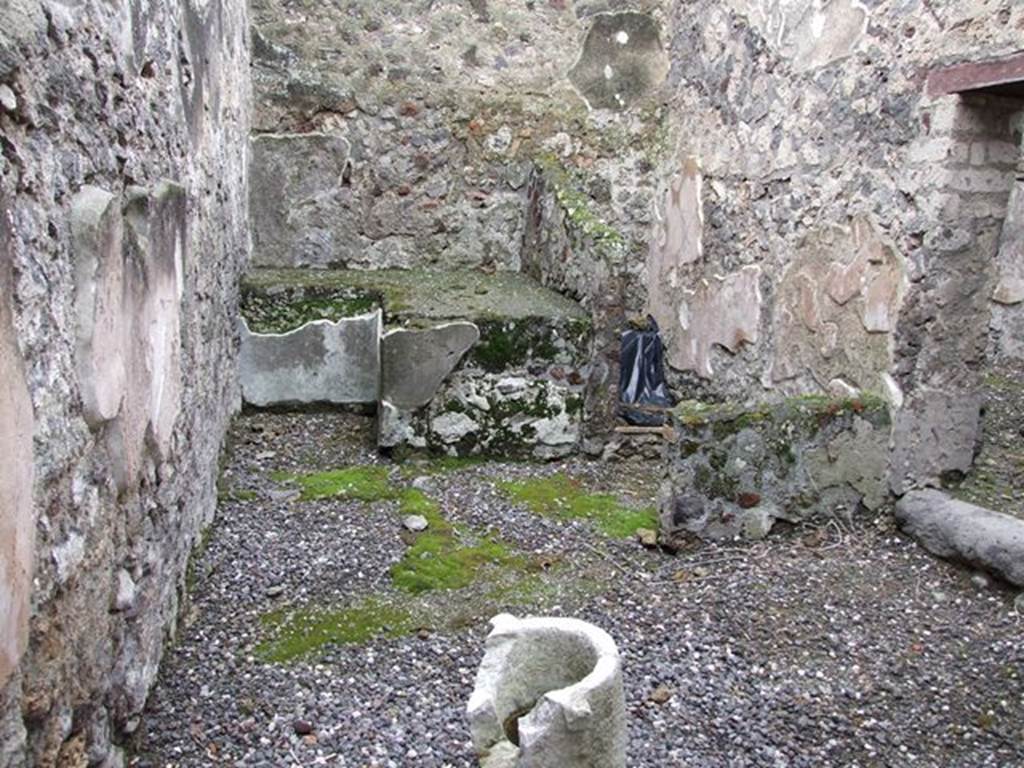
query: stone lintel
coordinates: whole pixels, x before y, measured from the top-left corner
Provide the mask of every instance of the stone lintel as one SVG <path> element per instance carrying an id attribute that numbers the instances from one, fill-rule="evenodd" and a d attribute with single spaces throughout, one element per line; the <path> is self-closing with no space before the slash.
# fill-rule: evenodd
<path id="1" fill-rule="evenodd" d="M 962 63 L 933 69 L 927 75 L 927 91 L 929 96 L 934 97 L 957 93 L 982 92 L 1005 96 L 1024 98 L 1024 50 L 1009 56 L 995 59 Z"/>

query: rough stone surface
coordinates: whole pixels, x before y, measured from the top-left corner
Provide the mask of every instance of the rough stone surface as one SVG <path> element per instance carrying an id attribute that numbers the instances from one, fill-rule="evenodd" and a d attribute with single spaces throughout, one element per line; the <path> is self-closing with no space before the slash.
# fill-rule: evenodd
<path id="1" fill-rule="evenodd" d="M 497 768 L 533 767 L 538 768 L 626 768 L 626 716 L 621 663 L 615 643 L 607 633 L 597 627 L 575 619 L 534 617 L 522 619 L 504 613 L 491 619 L 492 627 L 467 710 L 473 742 L 485 765 Z"/>
<path id="2" fill-rule="evenodd" d="M 663 485 L 660 516 L 663 541 L 675 546 L 689 535 L 712 539 L 744 538 L 757 539 L 767 536 L 777 518 L 794 524 L 814 517 L 849 519 L 863 509 L 878 510 L 887 499 L 887 449 L 889 438 L 889 411 L 881 401 L 841 400 L 807 397 L 751 408 L 734 405 L 704 405 L 693 402 L 682 403 L 674 412 L 675 436 L 670 446 L 666 477 Z"/>
<path id="3" fill-rule="evenodd" d="M 34 469 L 32 440 L 34 424 L 33 409 L 25 379 L 25 371 L 11 309 L 13 294 L 11 211 L 0 197 L 0 369 L 4 370 L 0 382 L 0 444 L 4 445 L 7 459 L 0 463 L 0 497 L 3 501 L 4 512 L 0 519 L 0 688 L 5 687 L 16 669 L 27 646 L 28 638 L 35 532 L 35 514 L 32 502 Z"/>
<path id="4" fill-rule="evenodd" d="M 131 337 L 126 331 L 127 319 L 124 304 L 125 280 L 121 202 L 116 196 L 96 187 L 86 186 L 73 198 L 71 210 L 71 223 L 76 269 L 76 304 L 78 328 L 78 372 L 86 420 L 94 427 L 111 420 L 118 414 L 125 395 L 126 383 L 125 345 Z"/>
<path id="5" fill-rule="evenodd" d="M 551 459 L 574 454 L 581 446 L 590 335 L 588 323 L 574 319 L 535 316 L 531 318 L 476 321 L 481 336 L 468 353 L 464 362 L 447 377 L 424 408 L 397 408 L 390 402 L 381 417 L 381 446 L 392 448 L 403 446 L 452 455 L 512 456 Z"/>
<path id="6" fill-rule="evenodd" d="M 775 383 L 788 382 L 803 391 L 811 390 L 835 379 L 842 379 L 855 387 L 874 392 L 882 391 L 881 378 L 888 370 L 891 359 L 889 334 L 895 329 L 906 281 L 903 265 L 891 246 L 880 240 L 877 231 L 867 219 L 857 218 L 847 227 L 831 226 L 809 238 L 790 264 L 777 289 L 774 336 L 777 340 L 771 378 Z"/>
<path id="7" fill-rule="evenodd" d="M 970 469 L 979 437 L 982 399 L 980 389 L 967 393 L 922 388 L 914 392 L 895 415 L 894 433 L 899 436 L 891 456 L 892 489 L 895 493 L 902 494 L 915 487 L 937 486 L 947 477 L 954 479 L 965 475 Z"/>
<path id="8" fill-rule="evenodd" d="M 349 267 L 454 267 L 519 268 L 528 201 L 527 186 L 536 157 L 552 154 L 571 164 L 597 160 L 626 196 L 640 198 L 638 187 L 644 183 L 633 168 L 618 165 L 623 155 L 635 162 L 650 154 L 657 139 L 657 98 L 669 64 L 659 32 L 664 26 L 666 1 L 646 2 L 624 14 L 599 13 L 604 7 L 577 7 L 571 3 L 379 3 L 363 0 L 337 7 L 309 1 L 260 0 L 253 4 L 256 128 L 260 134 L 330 134 L 349 142 L 351 167 L 329 198 L 335 214 L 329 228 L 335 235 L 319 259 Z M 605 82 L 605 64 L 613 66 L 611 99 L 616 92 L 627 102 L 626 119 L 620 121 L 603 109 L 592 114 L 570 77 L 592 70 Z M 310 161 L 293 152 L 290 166 L 297 168 Z M 611 214 L 617 207 L 608 196 L 598 206 Z M 618 42 L 620 30 L 631 36 L 625 44 Z"/>
<path id="9" fill-rule="evenodd" d="M 343 136 L 320 133 L 300 134 L 263 134 L 252 137 L 250 195 L 253 230 L 253 265 L 267 267 L 286 267 L 302 265 L 325 266 L 343 264 L 345 250 L 356 235 L 346 214 L 346 203 L 351 194 L 345 187 L 350 167 L 350 144 Z"/>
<path id="10" fill-rule="evenodd" d="M 295 330 L 281 334 L 252 333 L 243 319 L 241 332 L 240 377 L 243 400 L 252 405 L 262 407 L 277 405 L 326 403 L 339 404 L 364 404 L 377 402 L 381 384 L 381 314 L 379 310 L 372 313 L 335 322 L 324 320 L 310 322 Z"/>
<path id="11" fill-rule="evenodd" d="M 996 364 L 1019 365 L 1024 362 L 1024 175 L 1018 167 L 1018 175 L 1010 196 L 1006 218 L 1003 225 L 999 249 L 996 261 L 997 281 L 992 293 L 991 320 L 992 335 L 989 352 Z"/>
<path id="12" fill-rule="evenodd" d="M 237 404 L 236 341 L 237 283 L 248 252 L 246 157 L 249 128 L 248 23 L 245 4 L 231 0 L 107 4 L 14 0 L 0 4 L 0 83 L 14 95 L 0 111 L 3 292 L 3 392 L 1 410 L 16 403 L 18 420 L 1 417 L 4 449 L 2 535 L 4 665 L 10 665 L 8 633 L 21 637 L 27 618 L 30 641 L 12 675 L 6 668 L 0 686 L 0 766 L 121 765 L 124 755 L 111 742 L 123 742 L 134 729 L 182 607 L 188 555 L 214 513 L 217 460 L 227 419 Z M 25 394 L 7 362 L 13 338 L 23 363 Z M 119 399 L 118 353 L 124 357 L 123 399 Z M 11 573 L 21 585 L 7 592 Z M 125 572 L 135 585 L 130 602 Z M 7 594 L 15 605 L 9 622 Z M 34 412 L 34 430 L 24 422 Z"/>
<path id="13" fill-rule="evenodd" d="M 910 492 L 897 502 L 895 515 L 900 527 L 936 556 L 958 560 L 993 573 L 1019 587 L 1024 587 L 1024 521 L 1018 518 L 953 499 L 941 491 L 929 489 Z"/>
<path id="14" fill-rule="evenodd" d="M 765 39 L 775 44 L 798 71 L 818 68 L 852 54 L 865 34 L 870 17 L 868 8 L 856 0 L 814 0 L 808 3 L 801 0 L 729 0 L 728 4 L 747 17 L 758 29 Z"/>
<path id="15" fill-rule="evenodd" d="M 678 287 L 675 293 L 675 317 L 666 317 L 665 332 L 668 362 L 677 369 L 696 372 L 699 376 L 710 379 L 714 374 L 711 361 L 712 346 L 717 345 L 735 354 L 746 343 L 755 343 L 758 339 L 762 296 L 760 287 L 761 267 L 754 265 L 725 276 L 716 275 L 699 281 L 694 288 Z"/>
<path id="16" fill-rule="evenodd" d="M 458 365 L 466 353 L 480 338 L 479 328 L 471 322 L 456 322 L 420 330 L 396 329 L 385 334 L 381 340 L 381 397 L 399 407 L 414 409 L 428 404 L 444 381 Z"/>

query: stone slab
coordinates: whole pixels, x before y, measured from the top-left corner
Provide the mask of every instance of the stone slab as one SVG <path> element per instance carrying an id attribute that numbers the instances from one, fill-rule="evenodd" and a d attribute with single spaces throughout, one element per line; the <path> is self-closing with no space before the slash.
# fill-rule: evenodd
<path id="1" fill-rule="evenodd" d="M 902 494 L 914 488 L 939 484 L 945 475 L 954 474 L 961 477 L 971 469 L 981 428 L 981 396 L 979 391 L 949 391 L 922 386 L 906 398 L 904 405 L 894 416 L 893 443 L 890 472 L 892 490 L 897 494 Z"/>
<path id="2" fill-rule="evenodd" d="M 580 305 L 520 273 L 499 271 L 490 274 L 476 270 L 391 269 L 383 270 L 280 269 L 260 268 L 249 271 L 244 280 L 244 290 L 265 292 L 286 287 L 326 290 L 355 290 L 379 296 L 389 324 L 416 324 L 430 326 L 446 321 L 464 320 L 475 322 L 490 319 L 519 319 L 536 318 L 587 321 L 589 316 Z"/>
<path id="3" fill-rule="evenodd" d="M 911 492 L 897 502 L 895 516 L 902 529 L 917 540 L 928 551 L 940 557 L 958 560 L 991 572 L 1019 587 L 1024 587 L 1024 520 L 954 499 L 939 490 L 928 489 Z"/>
<path id="4" fill-rule="evenodd" d="M 114 472 L 121 490 L 133 486 L 148 455 L 162 461 L 170 456 L 175 425 L 180 411 L 184 385 L 181 371 L 182 337 L 182 303 L 184 296 L 187 200 L 184 188 L 172 181 L 162 181 L 153 188 L 132 187 L 127 190 L 124 205 L 124 265 L 121 327 L 126 336 L 123 349 L 125 364 L 125 395 L 113 429 L 105 436 L 114 460 Z"/>
<path id="5" fill-rule="evenodd" d="M 8 209 L 0 202 L 0 372 L 0 443 L 3 447 L 4 460 L 0 462 L 0 497 L 3 507 L 0 517 L 0 689 L 4 686 L 17 666 L 27 646 L 32 584 L 35 534 L 35 524 L 32 493 L 34 476 L 33 439 L 34 420 L 32 403 L 26 384 L 24 364 L 18 346 L 12 311 L 13 288 L 12 245 Z"/>
<path id="6" fill-rule="evenodd" d="M 77 320 L 76 359 L 85 419 L 94 428 L 117 417 L 125 394 L 126 382 L 125 355 L 127 318 L 124 311 L 124 279 L 123 228 L 120 199 L 98 187 L 86 186 L 77 193 L 71 203 L 72 246 L 75 263 L 75 305 Z"/>
<path id="7" fill-rule="evenodd" d="M 364 404 L 377 402 L 380 389 L 380 354 L 381 312 L 377 310 L 368 314 L 335 322 L 323 320 L 309 323 L 294 331 L 283 334 L 253 334 L 242 320 L 240 372 L 243 399 L 249 404 L 261 407 L 278 405 L 323 403 L 336 404 Z"/>
<path id="8" fill-rule="evenodd" d="M 579 59 L 569 74 L 569 79 L 592 108 L 625 110 L 662 84 L 670 70 L 670 62 L 661 42 L 659 26 L 652 17 L 642 13 L 628 12 L 597 14 L 594 18 Z"/>
<path id="9" fill-rule="evenodd" d="M 381 343 L 381 397 L 401 408 L 417 408 L 428 404 L 442 383 L 452 372 L 467 352 L 480 338 L 480 329 L 471 322 L 453 322 L 422 330 L 397 329 L 384 334 Z"/>

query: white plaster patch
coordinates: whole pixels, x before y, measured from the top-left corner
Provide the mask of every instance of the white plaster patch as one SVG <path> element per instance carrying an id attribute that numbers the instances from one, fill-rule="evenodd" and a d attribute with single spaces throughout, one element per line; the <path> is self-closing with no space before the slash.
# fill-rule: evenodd
<path id="1" fill-rule="evenodd" d="M 611 80 L 614 76 L 614 72 L 611 66 L 606 64 L 604 70 L 604 76 L 606 80 Z"/>
<path id="2" fill-rule="evenodd" d="M 52 552 L 53 561 L 55 566 L 57 579 L 60 584 L 65 584 L 72 577 L 85 556 L 85 540 L 83 535 L 74 530 L 68 537 L 66 541 L 54 548 Z"/>
<path id="3" fill-rule="evenodd" d="M 630 39 L 629 34 L 625 30 L 621 30 L 616 34 L 615 39 L 618 44 L 623 46 L 628 44 Z"/>

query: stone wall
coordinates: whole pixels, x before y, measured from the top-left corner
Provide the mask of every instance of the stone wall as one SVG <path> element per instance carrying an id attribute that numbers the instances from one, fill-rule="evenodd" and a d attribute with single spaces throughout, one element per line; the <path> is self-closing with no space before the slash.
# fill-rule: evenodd
<path id="1" fill-rule="evenodd" d="M 885 395 L 895 407 L 895 488 L 932 481 L 969 460 L 977 432 L 978 404 L 970 394 L 984 365 L 999 234 L 1006 212 L 1021 135 L 1013 126 L 1016 103 L 992 97 L 931 96 L 926 89 L 927 71 L 938 65 L 1008 53 L 1019 47 L 1024 11 L 1011 2 L 956 3 L 757 0 L 714 0 L 674 5 L 672 15 L 669 133 L 676 150 L 657 171 L 660 181 L 645 272 L 646 301 L 664 329 L 675 386 L 688 397 L 757 401 L 819 391 L 847 397 L 861 390 Z M 942 434 L 940 455 L 929 455 L 925 435 L 937 427 Z"/>
<path id="2" fill-rule="evenodd" d="M 124 3 L 9 0 L 0 7 L 0 362 L 0 439 L 5 449 L 0 485 L 4 508 L 0 537 L 0 766 L 123 765 L 119 743 L 132 733 L 181 608 L 188 557 L 214 513 L 218 459 L 224 427 L 238 400 L 235 370 L 238 280 L 249 251 L 246 168 L 249 125 L 248 28 L 245 4 L 236 0 L 166 0 Z"/>
<path id="3" fill-rule="evenodd" d="M 647 211 L 636 187 L 645 183 L 639 166 L 651 167 L 660 147 L 658 96 L 669 66 L 664 47 L 665 2 L 646 0 L 617 15 L 618 2 L 521 2 L 352 2 L 336 7 L 311 0 L 254 2 L 255 156 L 272 154 L 277 167 L 301 168 L 313 161 L 318 181 L 295 193 L 291 222 L 299 246 L 285 251 L 256 237 L 254 259 L 259 266 L 326 265 L 353 268 L 414 267 L 520 269 L 528 186 L 538 156 L 552 157 L 569 167 L 590 170 L 593 184 L 587 195 L 601 215 L 634 224 L 622 208 Z M 311 142 L 333 143 L 326 160 L 310 161 L 305 150 Z M 263 197 L 259 169 L 254 169 L 254 215 L 258 233 Z"/>
<path id="4" fill-rule="evenodd" d="M 913 411 L 917 389 L 937 389 L 944 408 L 960 397 L 979 367 L 990 314 L 1014 286 L 1010 273 L 994 303 L 980 297 L 994 286 L 994 239 L 1005 213 L 1016 146 L 1008 116 L 983 118 L 1002 108 L 980 99 L 927 95 L 927 72 L 941 64 L 1013 51 L 1018 47 L 1024 12 L 1008 0 L 937 4 L 917 0 L 862 3 L 857 0 L 699 0 L 695 2 L 527 2 L 349 3 L 343 12 L 312 4 L 261 0 L 255 6 L 256 157 L 267 157 L 267 182 L 254 189 L 255 218 L 269 223 L 283 208 L 259 210 L 280 177 L 304 179 L 289 196 L 286 246 L 257 230 L 256 257 L 260 263 L 370 268 L 424 266 L 522 270 L 590 308 L 595 325 L 595 363 L 587 404 L 591 433 L 598 437 L 613 422 L 619 333 L 630 315 L 651 311 L 664 330 L 674 387 L 685 397 L 763 400 L 821 391 L 844 397 L 863 391 L 880 393 Z M 915 482 L 935 476 L 960 459 L 941 457 L 905 471 Z M 937 319 L 931 311 L 949 288 L 963 293 Z M 949 283 L 960 262 L 977 269 L 978 280 Z M 894 421 L 917 452 L 916 429 L 897 413 Z M 969 440 L 976 406 L 965 405 L 964 438 Z M 333 147 L 309 162 L 310 143 Z M 941 329 L 968 323 L 955 340 Z M 941 380 L 966 376 L 956 388 Z M 949 359 L 960 373 L 941 372 Z"/>

